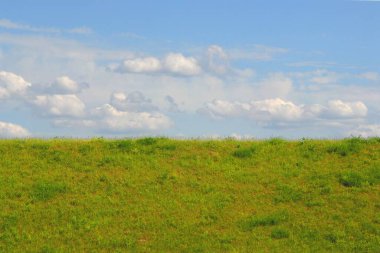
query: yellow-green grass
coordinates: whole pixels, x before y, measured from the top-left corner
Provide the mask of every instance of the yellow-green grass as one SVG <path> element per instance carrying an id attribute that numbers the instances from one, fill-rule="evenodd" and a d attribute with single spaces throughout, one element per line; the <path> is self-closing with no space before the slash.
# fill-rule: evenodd
<path id="1" fill-rule="evenodd" d="M 380 252 L 380 138 L 367 139 L 355 138 L 341 140 L 311 140 L 289 141 L 278 139 L 258 141 L 216 140 L 174 140 L 163 138 L 147 138 L 136 140 L 107 140 L 103 139 L 83 140 L 0 140 L 0 252 L 249 252 Z"/>

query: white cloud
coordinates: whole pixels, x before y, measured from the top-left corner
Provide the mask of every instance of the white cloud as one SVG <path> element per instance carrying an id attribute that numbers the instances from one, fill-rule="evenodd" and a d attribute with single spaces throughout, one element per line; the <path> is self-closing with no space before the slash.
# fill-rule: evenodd
<path id="1" fill-rule="evenodd" d="M 198 50 L 199 54 L 192 55 L 200 67 L 201 73 L 189 78 L 183 74 L 169 72 L 164 65 L 165 56 L 157 59 L 161 67 L 150 73 L 165 73 L 161 75 L 144 72 L 140 74 L 119 75 L 104 69 L 108 62 L 120 62 L 124 59 L 145 59 L 125 50 L 108 50 L 87 46 L 77 41 L 64 39 L 54 36 L 34 36 L 0 34 L 0 42 L 4 56 L 0 62 L 0 68 L 10 70 L 21 75 L 33 83 L 33 87 L 51 83 L 51 93 L 43 89 L 27 88 L 26 93 L 32 100 L 38 96 L 45 96 L 45 105 L 38 106 L 33 104 L 40 114 L 50 115 L 57 125 L 73 124 L 74 120 L 78 121 L 77 126 L 86 126 L 93 125 L 91 129 L 96 130 L 98 125 L 106 129 L 106 124 L 99 118 L 87 113 L 88 109 L 107 103 L 112 105 L 117 111 L 140 114 L 144 112 L 149 114 L 178 111 L 178 104 L 185 115 L 172 115 L 178 119 L 189 117 L 203 104 L 216 99 L 222 101 L 220 105 L 214 105 L 214 109 L 209 111 L 220 118 L 239 117 L 262 122 L 294 122 L 289 124 L 304 126 L 305 120 L 314 125 L 318 122 L 331 122 L 338 119 L 345 123 L 353 118 L 352 122 L 359 117 L 354 124 L 363 123 L 367 120 L 365 110 L 359 106 L 331 104 L 331 109 L 327 101 L 336 98 L 337 93 L 344 104 L 362 100 L 368 108 L 379 108 L 378 104 L 380 93 L 377 83 L 358 78 L 356 70 L 351 76 L 350 82 L 359 82 L 355 84 L 332 82 L 326 85 L 320 85 L 309 80 L 327 75 L 322 71 L 308 72 L 302 77 L 296 77 L 288 73 L 278 73 L 244 77 L 234 74 L 234 69 L 237 58 L 231 58 L 230 51 L 215 45 L 209 47 L 210 59 L 204 49 Z M 78 95 L 86 106 L 83 114 L 74 119 L 66 118 L 61 110 L 54 114 L 50 110 L 47 100 L 48 95 L 77 94 L 78 88 L 73 85 L 65 85 L 63 81 L 51 82 L 55 77 L 65 75 L 80 87 L 80 79 L 91 83 L 91 88 Z M 130 93 L 134 90 L 141 90 L 154 102 L 145 104 L 131 101 Z M 293 104 L 295 113 L 284 105 L 275 106 L 271 103 L 253 103 L 276 98 Z M 19 108 L 20 113 L 28 113 L 24 106 L 23 99 L 19 105 L 10 101 L 3 106 Z M 301 89 L 299 79 L 310 85 L 318 86 L 319 90 Z M 113 91 L 129 91 L 118 95 L 109 102 L 109 96 Z M 32 124 L 44 124 L 38 122 L 39 118 L 31 118 Z M 232 112 L 226 116 L 223 110 L 227 111 L 232 103 Z M 346 73 L 336 73 L 339 77 L 343 76 L 346 82 Z M 7 96 L 7 89 L 3 88 L 0 92 Z M 234 128 L 225 133 L 243 130 Z M 301 117 L 297 116 L 298 110 L 302 110 Z M 376 76 L 366 74 L 367 79 Z M 168 94 L 173 99 L 165 99 Z M 248 105 L 249 109 L 244 109 L 243 105 Z M 153 109 L 156 105 L 161 111 Z M 279 114 L 288 115 L 281 118 Z M 198 123 L 195 118 L 194 125 Z M 176 78 L 180 75 L 184 78 Z"/>
<path id="2" fill-rule="evenodd" d="M 286 101 L 279 98 L 275 99 L 268 99 L 256 101 L 244 102 L 236 101 L 232 102 L 221 100 L 215 100 L 206 104 L 204 107 L 198 110 L 199 113 L 204 114 L 216 119 L 232 117 L 239 117 L 253 120 L 259 122 L 287 122 L 304 120 L 327 119 L 333 119 L 338 120 L 344 118 L 352 119 L 365 117 L 367 114 L 367 108 L 363 102 L 344 102 L 340 100 L 335 100 L 329 101 L 327 106 L 317 104 L 309 105 L 297 105 L 290 101 Z"/>
<path id="3" fill-rule="evenodd" d="M 365 138 L 370 137 L 380 137 L 380 125 L 376 124 L 370 124 L 366 125 L 361 125 L 356 128 L 348 133 L 350 135 L 357 136 L 361 136 Z"/>
<path id="4" fill-rule="evenodd" d="M 0 120 L 0 138 L 23 138 L 29 136 L 31 136 L 30 135 L 29 131 L 22 127 L 18 125 L 6 122 L 1 122 Z"/>
<path id="5" fill-rule="evenodd" d="M 244 135 L 236 133 L 233 133 L 228 136 L 228 137 L 233 139 L 240 140 L 250 140 L 254 139 L 254 136 L 248 134 Z"/>
<path id="6" fill-rule="evenodd" d="M 177 53 L 170 53 L 161 60 L 157 58 L 153 57 L 137 58 L 129 59 L 125 60 L 122 64 L 110 67 L 111 70 L 122 73 L 166 73 L 178 75 L 191 76 L 197 75 L 201 73 L 201 68 L 198 63 L 196 59 L 192 57 L 186 57 L 181 54 Z"/>
<path id="7" fill-rule="evenodd" d="M 89 113 L 78 118 L 65 119 L 59 118 L 53 120 L 53 125 L 60 127 L 69 127 L 73 128 L 80 127 L 86 127 L 98 131 L 108 133 L 120 133 L 146 131 L 155 131 L 169 128 L 172 124 L 171 120 L 165 115 L 160 112 L 157 107 L 152 104 L 150 99 L 148 99 L 141 93 L 136 91 L 128 94 L 117 92 L 112 93 L 110 100 L 110 103 L 105 104 L 90 111 Z"/>
<path id="8" fill-rule="evenodd" d="M 212 118 L 217 119 L 221 119 L 225 117 L 233 117 L 240 116 L 242 107 L 239 102 L 231 102 L 223 100 L 214 100 L 214 101 L 206 103 L 204 107 L 203 107 L 198 110 L 199 113 L 204 114 L 211 117 Z"/>
<path id="9" fill-rule="evenodd" d="M 327 113 L 328 116 L 333 117 L 355 118 L 365 117 L 367 114 L 368 110 L 365 104 L 359 101 L 355 102 L 344 102 L 340 100 L 333 100 L 328 102 Z"/>
<path id="10" fill-rule="evenodd" d="M 289 101 L 285 101 L 281 99 L 277 98 L 278 99 L 269 99 L 261 101 L 255 101 L 251 102 L 249 110 L 249 116 L 255 119 L 268 121 L 269 120 L 280 120 L 290 121 L 299 119 L 302 115 L 303 111 L 301 107 L 296 105 Z"/>
<path id="11" fill-rule="evenodd" d="M 171 73 L 191 76 L 200 74 L 201 70 L 201 69 L 196 59 L 192 57 L 186 57 L 181 54 L 177 53 L 169 53 L 165 58 L 163 62 L 163 64 L 166 70 Z"/>
<path id="12" fill-rule="evenodd" d="M 220 100 L 215 100 L 211 103 L 207 103 L 205 107 L 198 112 L 206 114 L 214 118 L 235 117 L 243 117 L 253 119 L 257 121 L 290 121 L 299 119 L 302 115 L 303 112 L 302 107 L 296 105 L 289 101 L 285 101 L 281 99 L 277 98 L 278 99 L 269 99 L 258 101 L 252 101 L 247 103 L 237 102 L 231 102 Z"/>
<path id="13" fill-rule="evenodd" d="M 31 85 L 29 82 L 25 81 L 22 77 L 10 72 L 0 71 L 0 98 L 4 98 L 8 97 L 12 95 L 24 95 L 26 91 Z"/>
<path id="14" fill-rule="evenodd" d="M 76 95 L 70 94 L 68 95 L 40 95 L 36 96 L 32 103 L 36 108 L 40 110 L 42 115 L 49 116 L 55 116 L 60 117 L 64 116 L 75 117 L 79 117 L 84 116 L 85 110 L 85 105 Z"/>
<path id="15" fill-rule="evenodd" d="M 67 76 L 62 76 L 57 78 L 56 79 L 50 86 L 49 86 L 47 90 L 52 93 L 57 94 L 73 94 L 79 92 L 81 87 L 80 86 L 79 84 Z"/>
<path id="16" fill-rule="evenodd" d="M 327 111 L 327 109 L 325 106 L 318 104 L 312 104 L 310 105 L 306 105 L 302 106 L 303 110 L 303 117 L 306 119 L 311 119 L 319 117 L 321 115 Z"/>
<path id="17" fill-rule="evenodd" d="M 151 73 L 158 72 L 162 70 L 162 65 L 159 59 L 158 59 L 154 57 L 147 57 L 143 58 L 138 58 L 125 60 L 124 62 L 115 69 L 118 72 L 125 73 L 123 72 L 142 73 Z"/>
<path id="18" fill-rule="evenodd" d="M 208 47 L 207 52 L 207 59 L 208 69 L 213 72 L 219 74 L 224 74 L 229 71 L 230 65 L 229 67 L 228 56 L 226 52 L 225 52 L 223 48 L 217 45 L 212 45 Z"/>
<path id="19" fill-rule="evenodd" d="M 122 111 L 118 110 L 110 104 L 106 104 L 102 106 L 95 109 L 94 114 L 99 118 L 98 122 L 99 126 L 98 127 L 103 130 L 113 132 L 122 132 L 129 131 L 144 130 L 153 131 L 163 129 L 170 127 L 172 123 L 168 117 L 161 113 L 157 112 L 136 112 Z"/>

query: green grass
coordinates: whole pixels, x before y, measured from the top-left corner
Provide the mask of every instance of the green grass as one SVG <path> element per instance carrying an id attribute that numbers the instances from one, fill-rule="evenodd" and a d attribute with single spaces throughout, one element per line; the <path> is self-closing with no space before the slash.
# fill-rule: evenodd
<path id="1" fill-rule="evenodd" d="M 0 252 L 169 252 L 380 252 L 380 138 L 363 139 L 355 138 L 340 140 L 311 140 L 289 141 L 278 138 L 262 141 L 210 140 L 173 140 L 165 138 L 156 138 L 109 140 L 100 138 L 89 140 L 63 140 L 59 139 L 43 140 L 0 140 Z"/>
<path id="2" fill-rule="evenodd" d="M 66 191 L 66 187 L 64 183 L 44 182 L 37 182 L 34 186 L 33 184 L 31 195 L 31 199 L 45 201 L 55 197 L 57 195 Z"/>
<path id="3" fill-rule="evenodd" d="M 272 231 L 271 236 L 274 239 L 282 239 L 287 238 L 289 237 L 289 233 L 285 230 L 280 228 L 277 228 Z"/>

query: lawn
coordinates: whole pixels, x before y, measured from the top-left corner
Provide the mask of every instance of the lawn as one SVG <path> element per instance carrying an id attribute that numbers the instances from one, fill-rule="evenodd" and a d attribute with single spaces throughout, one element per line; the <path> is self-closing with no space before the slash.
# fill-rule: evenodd
<path id="1" fill-rule="evenodd" d="M 230 139 L 220 140 L 175 140 L 164 138 L 155 138 L 111 140 L 101 138 L 88 140 L 49 139 L 0 140 L 0 252 L 211 252 L 380 252 L 380 138 L 363 139 L 355 138 L 340 140 L 310 140 L 288 141 L 277 138 L 267 140 L 239 141 Z"/>

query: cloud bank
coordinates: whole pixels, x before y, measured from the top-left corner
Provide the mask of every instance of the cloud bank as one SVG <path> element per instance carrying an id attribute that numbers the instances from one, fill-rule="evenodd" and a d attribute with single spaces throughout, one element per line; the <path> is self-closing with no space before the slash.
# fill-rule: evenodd
<path id="1" fill-rule="evenodd" d="M 327 105 L 314 104 L 310 105 L 297 105 L 290 101 L 286 101 L 279 98 L 256 101 L 245 102 L 235 101 L 215 100 L 206 104 L 197 111 L 200 113 L 215 119 L 235 118 L 239 117 L 244 118 L 258 122 L 291 122 L 304 120 L 327 119 L 337 119 L 350 118 L 348 119 L 362 118 L 366 116 L 368 110 L 365 104 L 359 101 L 357 102 L 344 102 L 340 100 L 330 100 Z"/>

